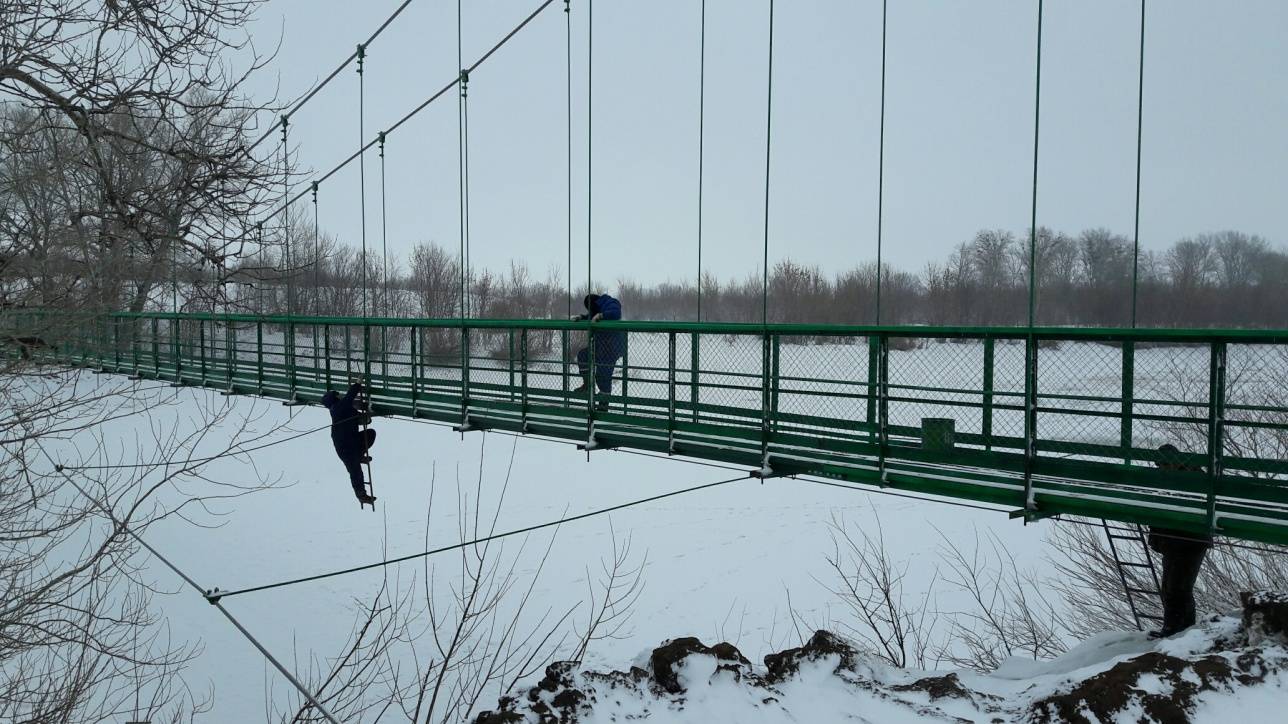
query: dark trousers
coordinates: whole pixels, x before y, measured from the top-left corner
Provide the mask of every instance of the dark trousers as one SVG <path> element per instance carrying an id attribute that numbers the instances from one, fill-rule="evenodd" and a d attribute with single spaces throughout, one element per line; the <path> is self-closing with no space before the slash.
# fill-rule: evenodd
<path id="1" fill-rule="evenodd" d="M 1174 540 L 1163 546 L 1162 557 L 1161 595 L 1163 611 L 1162 633 L 1169 635 L 1193 626 L 1196 621 L 1194 590 L 1208 546 L 1203 544 L 1186 541 Z"/>
<path id="2" fill-rule="evenodd" d="M 365 494 L 365 476 L 362 467 L 362 458 L 366 450 L 370 449 L 374 443 L 376 436 L 376 431 L 368 428 L 365 432 L 365 441 L 360 439 L 358 445 L 347 445 L 342 449 L 338 445 L 336 451 L 344 465 L 349 475 L 351 484 L 356 495 Z"/>
<path id="3" fill-rule="evenodd" d="M 612 336 L 606 335 L 602 338 L 596 339 L 595 346 L 595 379 L 598 390 L 604 394 L 611 394 L 613 372 L 618 361 L 623 355 L 624 344 Z M 583 378 L 587 377 L 590 367 L 590 348 L 582 348 L 577 355 L 577 361 L 579 373 Z"/>

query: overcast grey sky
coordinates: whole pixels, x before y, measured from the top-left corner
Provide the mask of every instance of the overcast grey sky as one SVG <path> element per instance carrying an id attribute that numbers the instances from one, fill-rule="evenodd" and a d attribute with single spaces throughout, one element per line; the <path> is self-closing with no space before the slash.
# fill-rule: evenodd
<path id="1" fill-rule="evenodd" d="M 889 1 L 884 248 L 889 263 L 915 272 L 985 226 L 1024 232 L 1030 218 L 1037 0 Z M 1159 249 L 1186 235 L 1232 227 L 1288 243 L 1288 79 L 1288 4 L 1279 0 L 1149 0 L 1147 12 L 1141 246 Z M 595 278 L 611 289 L 618 278 L 682 280 L 696 275 L 700 0 L 617 1 L 594 4 L 593 229 Z M 789 257 L 834 271 L 876 258 L 881 0 L 778 0 L 775 17 L 770 260 Z M 566 195 L 565 16 L 557 0 L 472 77 L 469 90 L 472 263 L 497 269 L 519 257 L 538 275 L 566 265 Z M 1044 21 L 1038 223 L 1070 232 L 1101 225 L 1130 236 L 1133 218 L 1139 4 L 1131 0 L 1047 0 Z M 762 243 L 768 0 L 707 0 L 705 268 L 725 278 L 759 269 Z M 455 251 L 458 243 L 456 97 L 450 93 L 388 137 L 388 245 L 404 260 L 413 244 L 431 239 Z M 452 78 L 456 68 L 456 2 L 416 0 L 369 49 L 366 67 L 366 128 L 368 140 Z M 399 0 L 272 0 L 252 30 L 261 48 L 282 43 L 277 59 L 255 87 L 294 97 L 329 72 L 397 6 Z M 303 168 L 328 169 L 359 146 L 357 76 L 350 68 L 291 121 L 292 140 Z M 572 0 L 573 279 L 584 280 L 586 260 L 587 0 Z M 539 0 L 466 0 L 463 53 L 466 66 L 539 4 Z M 354 244 L 360 241 L 357 163 L 326 182 L 320 193 L 321 226 Z M 379 165 L 374 152 L 366 161 L 368 244 L 379 249 Z"/>

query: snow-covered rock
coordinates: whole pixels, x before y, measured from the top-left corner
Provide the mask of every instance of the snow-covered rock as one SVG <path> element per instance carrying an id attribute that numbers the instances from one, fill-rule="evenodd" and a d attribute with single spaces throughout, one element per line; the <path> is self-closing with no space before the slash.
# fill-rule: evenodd
<path id="1" fill-rule="evenodd" d="M 867 722 L 895 724 L 918 722 L 970 722 L 1044 724 L 1058 722 L 1092 723 L 1282 721 L 1288 702 L 1288 641 L 1285 630 L 1288 597 L 1263 593 L 1246 595 L 1244 615 L 1214 616 L 1176 637 L 1154 641 L 1139 633 L 1110 633 L 1094 636 L 1055 660 L 1039 662 L 1011 659 L 991 675 L 964 671 L 918 672 L 891 667 L 865 654 L 837 635 L 819 630 L 802 646 L 766 656 L 763 667 L 753 666 L 731 643 L 708 646 L 692 637 L 669 640 L 647 656 L 647 669 L 636 665 L 626 672 L 595 672 L 565 661 L 548 666 L 545 677 L 522 696 L 502 698 L 497 710 L 479 715 L 474 724 L 597 723 L 647 721 L 691 724 L 806 722 Z"/>

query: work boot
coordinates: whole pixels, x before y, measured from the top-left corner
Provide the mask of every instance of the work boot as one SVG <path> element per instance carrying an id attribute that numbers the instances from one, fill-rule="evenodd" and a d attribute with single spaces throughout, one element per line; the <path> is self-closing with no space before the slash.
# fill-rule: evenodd
<path id="1" fill-rule="evenodd" d="M 356 495 L 361 505 L 366 505 L 371 504 L 372 506 L 377 499 L 376 496 L 371 495 L 364 492 Z"/>
<path id="2" fill-rule="evenodd" d="M 589 380 L 585 380 L 576 388 L 571 390 L 570 394 L 578 395 L 586 393 L 589 386 Z"/>

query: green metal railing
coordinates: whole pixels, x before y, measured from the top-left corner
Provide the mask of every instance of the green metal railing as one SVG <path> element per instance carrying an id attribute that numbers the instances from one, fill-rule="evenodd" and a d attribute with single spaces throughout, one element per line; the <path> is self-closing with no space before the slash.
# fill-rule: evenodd
<path id="1" fill-rule="evenodd" d="M 465 429 L 494 428 L 579 441 L 592 448 L 619 446 L 750 466 L 765 475 L 805 474 L 1009 506 L 1028 519 L 1060 514 L 1092 516 L 1288 544 L 1288 331 L 870 327 L 696 323 L 374 319 L 154 313 L 74 316 L 28 311 L 3 315 L 9 344 L 10 355 L 296 402 L 315 403 L 324 391 L 365 375 L 376 414 L 410 416 L 452 423 Z M 591 385 L 580 395 L 576 353 L 593 336 L 620 332 L 626 341 L 608 396 Z M 1177 445 L 1182 454 L 1164 460 L 1162 443 Z"/>

